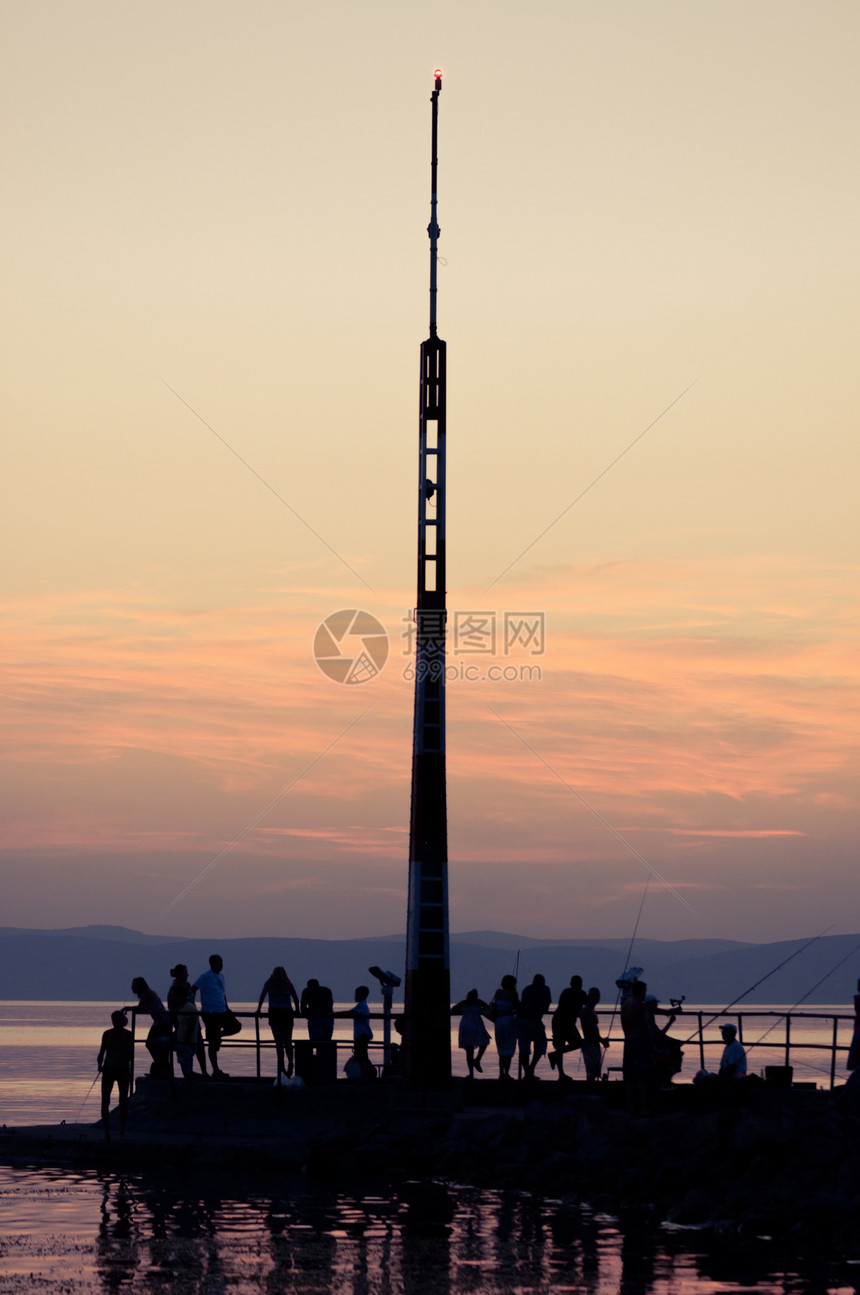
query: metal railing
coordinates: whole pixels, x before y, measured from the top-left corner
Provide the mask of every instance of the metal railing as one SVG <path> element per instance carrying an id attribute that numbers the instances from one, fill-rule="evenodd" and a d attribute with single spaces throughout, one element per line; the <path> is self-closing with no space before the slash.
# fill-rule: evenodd
<path id="1" fill-rule="evenodd" d="M 671 1038 L 680 1040 L 685 1048 L 692 1046 L 698 1050 L 699 1069 L 705 1069 L 705 1047 L 712 1052 L 724 1046 L 718 1032 L 721 1025 L 735 1024 L 738 1040 L 747 1051 L 749 1072 L 761 1068 L 760 1050 L 768 1049 L 781 1055 L 780 1065 L 793 1066 L 792 1054 L 812 1052 L 829 1054 L 829 1062 L 820 1072 L 829 1076 L 829 1089 L 833 1089 L 836 1083 L 839 1054 L 848 1055 L 855 1015 L 846 1013 L 743 1008 L 718 1011 L 689 1009 L 676 1011 L 676 1020 L 670 1031 Z M 820 1032 L 826 1039 L 813 1039 L 798 1036 L 802 1030 L 807 1030 L 806 1022 L 828 1023 Z M 610 1037 L 610 1044 L 623 1044 L 623 1035 Z M 613 1016 L 611 1009 L 600 1009 L 598 1016 Z M 761 1033 L 751 1022 L 760 1022 L 763 1026 Z M 706 1031 L 713 1029 L 714 1037 L 706 1037 Z M 842 1036 L 845 1041 L 840 1042 L 840 1027 L 844 1027 Z"/>
<path id="2" fill-rule="evenodd" d="M 218 1052 L 254 1049 L 255 1057 L 255 1078 L 260 1081 L 263 1077 L 262 1053 L 269 1051 L 276 1055 L 276 1042 L 269 1032 L 266 1012 L 231 1010 L 231 1014 L 243 1022 L 253 1021 L 253 1037 L 234 1035 L 222 1038 Z M 125 1010 L 129 1016 L 133 1045 L 130 1082 L 133 1092 L 135 1073 L 135 1060 L 137 1045 L 145 1045 L 150 1026 L 150 1017 L 136 1006 L 129 1006 Z M 366 1019 L 389 1025 L 384 1038 L 369 1041 L 369 1052 L 377 1056 L 379 1060 L 369 1057 L 379 1076 L 383 1071 L 389 1046 L 391 1014 L 385 1012 L 370 1013 Z M 341 1074 L 339 1057 L 353 1054 L 353 1040 L 349 1038 L 324 1040 L 293 1036 L 294 1056 L 297 1046 L 327 1046 L 335 1050 L 337 1076 Z M 171 1012 L 168 1058 L 170 1082 L 175 1081 L 177 1047 L 175 1036 L 175 1025 L 191 1014 Z M 202 1013 L 196 1013 L 203 1045 L 206 1049 L 205 1029 Z M 352 1020 L 351 1014 L 347 1012 L 334 1012 L 332 1019 Z M 297 1014 L 294 1019 L 296 1023 L 304 1022 L 305 1018 Z M 141 1030 L 136 1027 L 141 1016 Z"/>
<path id="3" fill-rule="evenodd" d="M 836 1084 L 839 1056 L 847 1057 L 855 1019 L 853 1013 L 780 1011 L 773 1009 L 733 1009 L 716 1012 L 690 1008 L 678 1012 L 670 1033 L 685 1049 L 694 1048 L 698 1054 L 699 1069 L 706 1069 L 706 1049 L 713 1055 L 724 1046 L 719 1034 L 720 1025 L 730 1023 L 736 1025 L 738 1041 L 747 1049 L 749 1070 L 754 1071 L 764 1064 L 760 1059 L 762 1049 L 779 1054 L 781 1066 L 793 1066 L 792 1057 L 800 1053 L 822 1053 L 828 1056 L 828 1064 L 820 1068 L 820 1074 L 828 1076 L 831 1091 Z M 276 1043 L 269 1033 L 266 1012 L 237 1011 L 233 1014 L 243 1021 L 253 1021 L 253 1037 L 229 1036 L 221 1041 L 221 1049 L 226 1052 L 253 1049 L 255 1054 L 255 1078 L 263 1079 L 263 1052 L 275 1053 Z M 340 1057 L 353 1052 L 352 1039 L 311 1040 L 294 1035 L 293 1045 L 329 1043 L 336 1050 L 336 1076 L 342 1074 Z M 373 1039 L 369 1045 L 377 1072 L 381 1074 L 385 1061 L 385 1044 L 382 1039 Z M 606 1058 L 619 1061 L 608 1069 L 619 1073 L 623 1036 L 620 1032 L 608 1036 L 614 1050 Z M 137 1030 L 137 1016 L 142 1016 L 142 1024 L 150 1019 L 134 1007 L 126 1009 L 131 1017 L 131 1031 L 135 1044 L 145 1043 L 145 1035 Z M 601 1007 L 597 1014 L 610 1028 L 619 1018 L 616 1010 Z M 818 1032 L 826 1038 L 811 1039 L 805 1036 L 810 1022 L 828 1023 Z M 170 1076 L 174 1078 L 176 1045 L 171 1036 L 169 1052 Z M 384 1012 L 370 1013 L 369 1020 L 385 1023 L 394 1019 Z M 351 1019 L 349 1013 L 334 1013 L 334 1019 Z M 295 1016 L 296 1024 L 303 1022 L 305 1017 Z M 171 1014 L 173 1023 L 183 1014 Z M 134 1079 L 134 1064 L 132 1060 L 132 1086 Z M 763 1025 L 760 1033 L 754 1022 Z"/>

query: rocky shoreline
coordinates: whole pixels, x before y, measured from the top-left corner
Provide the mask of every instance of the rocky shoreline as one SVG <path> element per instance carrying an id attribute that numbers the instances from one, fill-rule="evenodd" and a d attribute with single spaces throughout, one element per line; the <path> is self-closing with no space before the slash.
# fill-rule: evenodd
<path id="1" fill-rule="evenodd" d="M 378 1089 L 308 1090 L 283 1094 L 262 1088 L 211 1086 L 165 1100 L 153 1090 L 135 1095 L 126 1138 L 107 1143 L 95 1125 L 0 1131 L 0 1158 L 7 1163 L 59 1163 L 133 1170 L 166 1165 L 181 1173 L 212 1164 L 244 1174 L 294 1171 L 331 1181 L 431 1179 L 503 1190 L 525 1191 L 611 1214 L 644 1210 L 655 1220 L 798 1244 L 860 1259 L 860 1118 L 818 1093 L 758 1093 L 752 1102 L 707 1108 L 684 1101 L 646 1118 L 633 1118 L 605 1097 L 545 1091 L 521 1106 L 443 1104 L 415 1109 L 403 1091 Z"/>

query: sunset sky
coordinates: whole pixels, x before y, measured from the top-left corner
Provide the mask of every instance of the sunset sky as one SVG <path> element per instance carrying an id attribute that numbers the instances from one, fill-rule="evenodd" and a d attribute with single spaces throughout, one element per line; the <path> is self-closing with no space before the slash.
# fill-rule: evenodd
<path id="1" fill-rule="evenodd" d="M 452 650 L 448 710 L 451 927 L 569 938 L 629 935 L 650 877 L 639 934 L 667 939 L 713 936 L 759 941 L 859 930 L 858 451 L 860 10 L 855 0 L 463 2 L 157 0 L 146 5 L 35 0 L 3 4 L 5 158 L 3 346 L 3 924 L 51 927 L 107 922 L 168 934 L 346 937 L 405 929 L 412 698 L 404 618 L 414 602 L 418 352 L 427 331 L 430 90 L 441 66 L 439 323 L 449 354 L 449 610 L 462 628 L 470 611 L 498 629 L 495 652 Z M 314 631 L 329 614 L 356 607 L 379 618 L 392 641 L 384 672 L 354 687 L 331 682 L 313 660 Z M 542 653 L 503 642 L 505 622 L 543 615 Z"/>

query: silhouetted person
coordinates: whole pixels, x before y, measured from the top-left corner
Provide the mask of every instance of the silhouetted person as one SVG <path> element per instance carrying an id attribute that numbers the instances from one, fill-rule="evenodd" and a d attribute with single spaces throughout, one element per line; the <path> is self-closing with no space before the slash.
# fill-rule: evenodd
<path id="1" fill-rule="evenodd" d="M 580 1022 L 582 1034 L 582 1057 L 588 1083 L 594 1083 L 600 1079 L 602 1066 L 602 1049 L 609 1047 L 609 1039 L 600 1035 L 599 1022 L 596 1007 L 600 1000 L 600 991 L 596 986 L 588 990 L 585 1003 L 580 1012 Z"/>
<path id="2" fill-rule="evenodd" d="M 131 990 L 138 998 L 137 1012 L 151 1015 L 153 1022 L 146 1037 L 146 1046 L 152 1058 L 151 1075 L 162 1077 L 169 1074 L 170 1039 L 170 1018 L 169 1013 L 156 992 L 150 988 L 144 977 L 135 977 L 131 983 Z"/>
<path id="3" fill-rule="evenodd" d="M 206 1033 L 206 1041 L 213 1078 L 218 1079 L 228 1078 L 227 1074 L 220 1069 L 218 1062 L 218 1055 L 227 1022 L 228 1008 L 223 970 L 223 961 L 220 955 L 214 954 L 209 957 L 209 970 L 201 974 L 193 983 L 193 987 L 200 992 L 201 1013 Z"/>
<path id="4" fill-rule="evenodd" d="M 724 1024 L 720 1031 L 724 1046 L 723 1052 L 721 1056 L 718 1078 L 722 1081 L 733 1081 L 745 1079 L 747 1074 L 747 1062 L 746 1053 L 742 1045 L 737 1039 L 737 1028 L 732 1024 Z"/>
<path id="5" fill-rule="evenodd" d="M 101 1117 L 105 1140 L 111 1140 L 109 1121 L 110 1100 L 113 1084 L 117 1085 L 119 1104 L 119 1125 L 120 1135 L 124 1133 L 126 1125 L 131 1068 L 133 1053 L 133 1036 L 127 1028 L 128 1019 L 124 1011 L 118 1010 L 111 1014 L 112 1027 L 103 1033 L 96 1066 L 101 1074 Z"/>
<path id="6" fill-rule="evenodd" d="M 853 1034 L 846 1063 L 846 1067 L 850 1072 L 860 1068 L 860 979 L 858 979 L 856 993 L 853 1000 L 855 1013 L 855 1018 Z"/>
<path id="7" fill-rule="evenodd" d="M 202 1076 L 207 1077 L 206 1055 L 195 998 L 196 991 L 189 981 L 187 965 L 178 963 L 170 972 L 173 978 L 167 997 L 167 1005 L 173 1024 L 176 1054 L 184 1077 L 188 1079 L 193 1078 L 193 1063 L 196 1055 Z"/>
<path id="8" fill-rule="evenodd" d="M 362 1078 L 366 1080 L 376 1079 L 376 1069 L 369 1060 L 368 1049 L 369 1044 L 373 1037 L 373 1033 L 369 1018 L 370 1014 L 367 999 L 370 991 L 368 987 L 363 985 L 357 987 L 355 991 L 355 1005 L 350 1014 L 353 1018 L 354 1056 L 361 1069 Z"/>
<path id="9" fill-rule="evenodd" d="M 636 980 L 632 984 L 629 998 L 622 1004 L 620 1013 L 622 1030 L 624 1035 L 624 1047 L 622 1068 L 628 1108 L 634 1115 L 646 1114 L 649 1091 L 652 1087 L 655 1061 L 654 1050 L 645 1003 L 647 988 L 646 982 Z"/>
<path id="10" fill-rule="evenodd" d="M 517 1031 L 519 1050 L 519 1057 L 524 1079 L 534 1078 L 536 1065 L 547 1050 L 547 1037 L 542 1018 L 549 1009 L 552 999 L 551 991 L 546 985 L 544 976 L 537 972 L 531 984 L 526 986 L 522 993 L 517 1023 Z"/>
<path id="11" fill-rule="evenodd" d="M 856 1067 L 850 1074 L 843 1088 L 836 1093 L 834 1103 L 837 1110 L 844 1111 L 855 1116 L 860 1116 L 860 1067 Z"/>
<path id="12" fill-rule="evenodd" d="M 520 1004 L 516 986 L 516 978 L 509 974 L 502 977 L 501 984 L 494 994 L 491 1007 L 495 1039 L 499 1062 L 499 1079 L 510 1079 L 510 1065 L 517 1048 L 517 1016 Z"/>
<path id="13" fill-rule="evenodd" d="M 552 1030 L 553 1050 L 547 1055 L 552 1068 L 557 1068 L 559 1080 L 564 1080 L 564 1054 L 582 1047 L 582 1037 L 576 1024 L 586 1000 L 586 996 L 582 989 L 582 976 L 575 975 L 571 977 L 569 987 L 562 991 L 552 1021 Z"/>
<path id="14" fill-rule="evenodd" d="M 283 1074 L 287 1077 L 291 1077 L 294 1069 L 292 1040 L 294 1016 L 299 1009 L 299 1000 L 295 988 L 284 967 L 278 965 L 266 981 L 260 993 L 257 1011 L 261 1012 L 263 1001 L 268 997 L 269 1002 L 268 1019 L 276 1047 L 277 1057 L 277 1079 Z"/>
<path id="15" fill-rule="evenodd" d="M 676 1019 L 675 1013 L 659 1007 L 659 1002 L 654 995 L 648 994 L 645 999 L 645 1006 L 648 1016 L 649 1028 L 655 1052 L 655 1065 L 653 1079 L 655 1090 L 671 1084 L 672 1077 L 681 1070 L 683 1058 L 682 1046 L 680 1041 L 669 1037 L 667 1032 Z M 662 1027 L 657 1024 L 657 1016 L 669 1017 L 666 1024 Z"/>
<path id="16" fill-rule="evenodd" d="M 453 1015 L 459 1014 L 461 1018 L 458 1035 L 458 1046 L 465 1051 L 469 1078 L 474 1078 L 475 1071 L 482 1073 L 481 1061 L 491 1040 L 482 1018 L 490 1010 L 487 1004 L 479 998 L 477 989 L 471 989 L 465 999 L 454 1005 L 451 1009 Z"/>
<path id="17" fill-rule="evenodd" d="M 310 1040 L 319 1041 L 331 1040 L 333 1033 L 333 997 L 331 989 L 320 985 L 317 979 L 309 979 L 302 993 L 300 1007 L 301 1015 L 307 1019 L 308 1036 Z"/>

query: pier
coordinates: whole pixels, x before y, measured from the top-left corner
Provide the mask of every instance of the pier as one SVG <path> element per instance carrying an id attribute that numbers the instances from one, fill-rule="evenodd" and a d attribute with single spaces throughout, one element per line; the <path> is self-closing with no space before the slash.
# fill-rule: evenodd
<path id="1" fill-rule="evenodd" d="M 737 1026 L 739 1040 L 747 1050 L 750 1073 L 762 1071 L 771 1087 L 819 1087 L 818 1080 L 807 1078 L 811 1054 L 829 1092 L 842 1083 L 854 1020 L 853 1013 L 829 1011 L 801 1011 L 735 1007 L 718 1015 L 708 1008 L 689 1009 L 679 1014 L 671 1034 L 684 1042 L 684 1072 L 672 1087 L 685 1087 L 698 1069 L 713 1068 L 715 1055 L 722 1049 L 719 1026 L 730 1023 Z M 353 1088 L 359 1086 L 344 1076 L 343 1066 L 352 1054 L 352 1041 L 345 1038 L 322 1042 L 294 1037 L 296 1074 L 305 1086 L 330 1088 L 335 1085 Z M 223 1057 L 253 1055 L 253 1072 L 242 1076 L 242 1082 L 272 1080 L 275 1068 L 275 1044 L 269 1032 L 265 1012 L 238 1011 L 234 1013 L 243 1023 L 243 1034 L 222 1040 Z M 396 1042 L 392 1060 L 390 1041 L 393 1023 L 402 1015 L 392 1010 L 370 1014 L 370 1021 L 381 1024 L 383 1037 L 370 1042 L 369 1053 L 379 1078 L 395 1082 L 401 1077 Z M 620 1083 L 623 1041 L 617 1012 L 607 1008 L 597 1010 L 603 1032 L 611 1042 L 604 1055 L 602 1084 Z M 138 1028 L 137 1010 L 130 1009 L 130 1026 L 135 1043 L 133 1078 L 149 1071 L 149 1055 L 142 1049 L 147 1029 Z M 185 1081 L 176 1073 L 174 1052 L 170 1050 L 171 1082 L 181 1086 Z M 471 1082 L 481 1088 L 496 1083 L 489 1073 Z M 543 1088 L 555 1082 L 547 1066 Z M 486 1056 L 492 1066 L 492 1050 Z M 230 1072 L 229 1060 L 225 1060 L 225 1069 Z"/>
<path id="2" fill-rule="evenodd" d="M 853 1250 L 860 1244 L 860 1121 L 824 1091 L 753 1089 L 744 1094 L 710 1093 L 682 1084 L 660 1094 L 660 1107 L 646 1118 L 633 1118 L 613 1100 L 624 1096 L 622 1084 L 601 1084 L 596 1095 L 566 1085 L 455 1081 L 449 1093 L 414 1093 L 400 1081 L 281 1090 L 264 1080 L 174 1084 L 139 1078 L 125 1136 L 107 1142 L 96 1125 L 0 1129 L 0 1164 L 169 1173 L 174 1183 L 199 1182 L 220 1171 L 258 1190 L 273 1182 L 284 1192 L 289 1182 L 342 1185 L 360 1193 L 389 1190 L 386 1185 L 431 1180 L 529 1194 L 612 1215 L 635 1210 L 652 1220 L 702 1226 L 752 1237 L 778 1237 Z M 503 1092 L 520 1097 L 520 1106 L 469 1105 L 480 1098 L 499 1099 Z"/>

